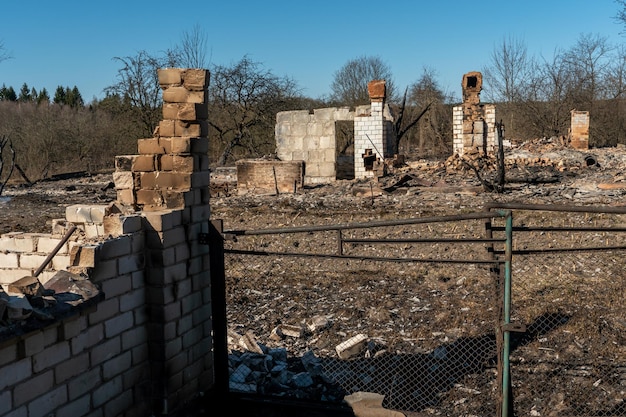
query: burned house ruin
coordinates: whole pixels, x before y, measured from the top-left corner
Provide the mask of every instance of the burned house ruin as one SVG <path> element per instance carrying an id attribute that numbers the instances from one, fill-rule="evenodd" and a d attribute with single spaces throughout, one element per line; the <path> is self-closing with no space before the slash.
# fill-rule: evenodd
<path id="1" fill-rule="evenodd" d="M 279 112 L 276 117 L 275 135 L 277 160 L 241 160 L 236 162 L 237 174 L 237 188 L 239 194 L 254 193 L 275 193 L 294 192 L 303 186 L 332 182 L 336 180 L 381 177 L 385 172 L 385 159 L 394 158 L 396 142 L 392 126 L 393 117 L 386 102 L 386 89 L 384 80 L 373 80 L 368 85 L 368 91 L 371 101 L 369 105 L 357 106 L 353 111 L 348 107 L 339 107 L 315 109 L 311 112 L 304 110 Z"/>

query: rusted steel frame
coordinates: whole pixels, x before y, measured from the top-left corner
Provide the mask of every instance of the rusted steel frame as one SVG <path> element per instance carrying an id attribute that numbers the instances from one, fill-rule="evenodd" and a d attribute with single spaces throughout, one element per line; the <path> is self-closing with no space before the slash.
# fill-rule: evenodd
<path id="1" fill-rule="evenodd" d="M 467 260 L 457 259 L 438 259 L 416 258 L 401 258 L 379 257 L 374 257 L 351 255 L 312 253 L 282 252 L 275 252 L 248 250 L 226 249 L 225 248 L 224 253 L 240 255 L 270 256 L 281 257 L 305 257 L 326 258 L 375 261 L 392 262 L 409 262 L 432 263 L 449 263 L 472 264 L 484 264 L 503 263 L 506 261 L 495 261 L 491 259 L 481 260 L 471 259 Z"/>
<path id="2" fill-rule="evenodd" d="M 522 203 L 507 203 L 489 202 L 484 205 L 485 210 L 496 209 L 519 210 L 555 211 L 570 212 L 597 213 L 618 214 L 626 214 L 626 207 L 613 207 L 591 206 L 559 205 L 524 204 Z"/>
<path id="3" fill-rule="evenodd" d="M 237 236 L 250 235 L 260 235 L 325 231 L 355 229 L 395 226 L 432 223 L 441 223 L 457 221 L 482 219 L 496 217 L 506 217 L 501 210 L 500 212 L 479 212 L 457 215 L 430 217 L 383 221 L 375 221 L 360 223 L 349 223 L 332 225 L 314 226 L 290 227 L 271 229 L 243 230 L 231 230 L 224 233 Z"/>
<path id="4" fill-rule="evenodd" d="M 626 250 L 626 246 L 599 246 L 597 247 L 587 247 L 565 248 L 552 248 L 536 249 L 514 250 L 511 252 L 515 255 L 519 255 L 538 254 L 544 253 L 573 252 L 590 252 L 595 251 L 618 250 Z M 505 253 L 502 251 L 495 251 L 496 254 L 500 254 Z"/>
<path id="5" fill-rule="evenodd" d="M 66 233 L 62 239 L 53 250 L 46 258 L 44 261 L 34 273 L 33 277 L 36 277 L 41 274 L 41 273 L 45 268 L 52 260 L 53 258 L 59 251 L 77 229 L 77 226 L 72 226 Z"/>
<path id="6" fill-rule="evenodd" d="M 475 238 L 466 238 L 468 239 L 461 238 L 457 239 L 451 238 L 444 238 L 438 239 L 435 238 L 431 239 L 343 239 L 344 243 L 410 243 L 487 243 L 506 242 L 506 239 L 497 239 Z"/>
<path id="7" fill-rule="evenodd" d="M 619 228 L 597 227 L 554 227 L 550 226 L 546 227 L 537 226 L 533 227 L 523 226 L 514 226 L 512 231 L 529 232 L 542 232 L 540 231 L 549 232 L 616 232 L 626 232 L 626 228 Z M 491 228 L 494 231 L 503 231 L 506 229 L 501 226 L 495 226 Z"/>

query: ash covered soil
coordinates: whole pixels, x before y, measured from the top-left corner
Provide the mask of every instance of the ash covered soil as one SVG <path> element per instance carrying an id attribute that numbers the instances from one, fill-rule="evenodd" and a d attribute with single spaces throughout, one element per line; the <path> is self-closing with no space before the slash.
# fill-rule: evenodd
<path id="1" fill-rule="evenodd" d="M 254 260 L 227 271 L 227 297 L 229 330 L 242 334 L 251 329 L 259 343 L 271 347 L 284 347 L 297 357 L 312 349 L 317 355 L 334 355 L 334 348 L 352 335 L 365 332 L 377 342 L 374 350 L 390 350 L 400 345 L 412 354 L 426 354 L 458 340 L 493 333 L 493 311 L 483 307 L 493 301 L 492 282 L 486 282 L 485 269 L 470 267 L 418 265 L 408 274 L 406 264 L 361 267 L 347 279 L 340 278 L 341 268 L 303 263 L 289 267 L 297 273 L 280 281 L 273 275 L 251 275 L 241 271 L 263 269 L 267 260 Z M 211 217 L 223 220 L 225 230 L 238 230 L 354 223 L 461 214 L 480 211 L 489 202 L 626 207 L 626 147 L 606 148 L 577 151 L 545 138 L 507 149 L 507 182 L 504 193 L 487 192 L 475 172 L 453 160 L 412 160 L 377 181 L 356 180 L 306 187 L 294 194 L 266 195 L 238 195 L 234 179 L 212 176 Z M 622 251 L 594 251 L 592 256 L 575 254 L 547 254 L 540 258 L 521 255 L 514 260 L 514 320 L 529 326 L 528 331 L 517 336 L 511 358 L 516 408 L 524 415 L 561 415 L 568 413 L 594 415 L 626 415 L 626 326 L 624 303 L 626 296 L 626 268 Z M 66 206 L 74 204 L 108 204 L 116 199 L 110 174 L 105 173 L 38 182 L 34 185 L 8 184 L 0 198 L 0 234 L 11 232 L 50 232 L 53 219 L 63 219 Z M 471 415 L 480 395 L 487 394 L 486 405 L 493 396 L 493 378 L 477 371 L 442 385 L 408 415 Z M 319 251 L 328 241 L 311 236 L 285 235 L 226 242 L 227 247 L 278 251 Z M 557 226 L 570 227 L 576 225 L 626 228 L 626 215 L 552 214 L 522 212 L 514 221 L 530 225 L 551 218 Z M 603 232 L 583 236 L 543 233 L 542 247 L 609 245 L 614 236 Z M 279 325 L 302 325 L 320 314 L 330 319 L 330 328 L 299 338 L 271 338 L 272 331 Z M 439 237 L 458 237 L 481 233 L 485 230 L 460 230 L 458 225 L 446 224 L 432 230 Z M 420 246 L 419 257 L 457 256 L 452 247 Z M 516 250 L 533 247 L 533 238 L 518 237 Z M 383 247 L 372 246 L 368 256 L 389 256 Z M 396 229 L 377 235 L 385 238 L 402 236 L 404 231 Z M 286 264 L 278 266 L 277 276 L 285 276 Z M 485 169 L 481 179 L 489 181 L 493 172 Z M 419 276 L 418 286 L 408 282 L 408 276 Z M 491 405 L 477 411 L 492 412 Z M 233 352 L 241 351 L 241 346 L 231 346 Z M 441 404 L 453 404 L 447 411 Z"/>

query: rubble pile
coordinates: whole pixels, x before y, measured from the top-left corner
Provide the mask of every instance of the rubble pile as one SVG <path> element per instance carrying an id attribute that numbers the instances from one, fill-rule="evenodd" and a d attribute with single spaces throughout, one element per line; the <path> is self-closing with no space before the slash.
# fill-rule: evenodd
<path id="1" fill-rule="evenodd" d="M 43 285 L 36 276 L 26 276 L 10 284 L 0 288 L 0 339 L 13 337 L 44 326 L 57 320 L 62 319 L 95 304 L 103 295 L 95 284 L 91 282 L 88 278 L 65 271 L 60 271 Z"/>

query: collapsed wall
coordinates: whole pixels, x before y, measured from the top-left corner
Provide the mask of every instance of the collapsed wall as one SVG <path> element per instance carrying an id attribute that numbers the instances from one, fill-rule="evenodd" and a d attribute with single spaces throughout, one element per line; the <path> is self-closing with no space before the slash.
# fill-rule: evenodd
<path id="1" fill-rule="evenodd" d="M 118 200 L 110 205 L 68 206 L 65 218 L 54 222 L 51 234 L 10 233 L 0 236 L 0 284 L 5 288 L 24 277 L 35 278 L 45 287 L 62 275 L 69 287 L 86 279 L 97 286 L 101 295 L 86 308 L 66 306 L 63 316 L 44 316 L 47 311 L 28 306 L 29 297 L 11 292 L 0 291 L 5 310 L 16 312 L 11 303 L 18 302 L 22 317 L 0 330 L 0 416 L 18 415 L 31 416 L 56 415 L 144 416 L 168 413 L 178 409 L 214 383 L 211 295 L 208 247 L 201 238 L 209 229 L 209 184 L 206 92 L 209 79 L 208 71 L 199 69 L 162 69 L 157 72 L 163 93 L 163 118 L 153 138 L 138 140 L 138 155 L 116 156 L 114 179 Z M 34 273 L 54 247 L 59 247 L 54 257 L 36 277 Z M 79 230 L 63 242 L 71 228 Z"/>

